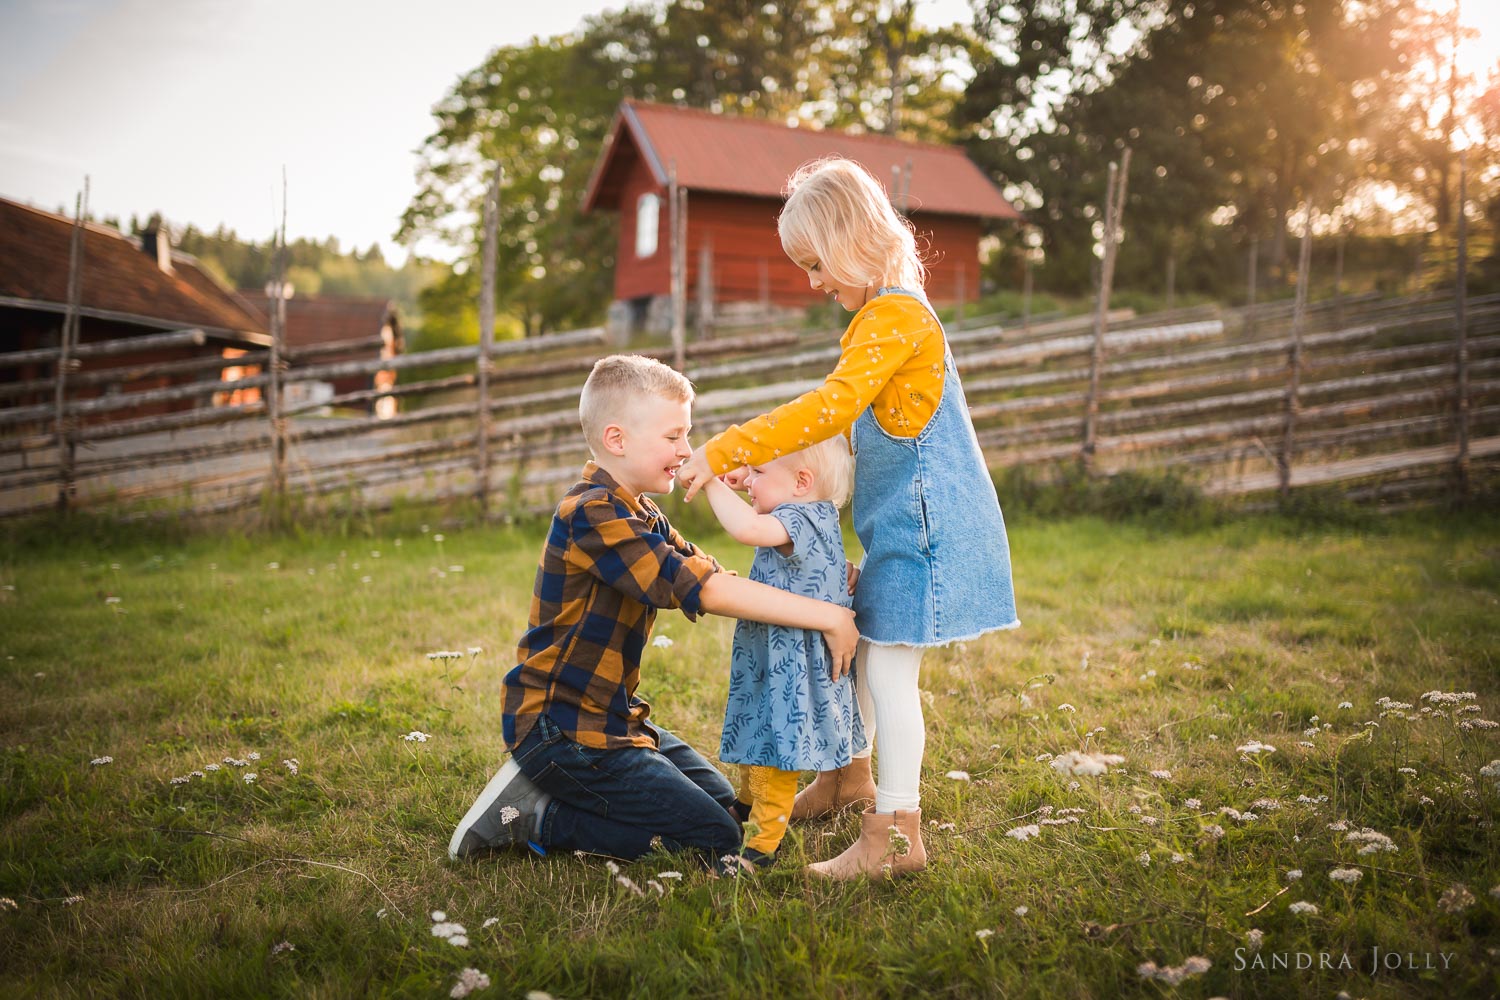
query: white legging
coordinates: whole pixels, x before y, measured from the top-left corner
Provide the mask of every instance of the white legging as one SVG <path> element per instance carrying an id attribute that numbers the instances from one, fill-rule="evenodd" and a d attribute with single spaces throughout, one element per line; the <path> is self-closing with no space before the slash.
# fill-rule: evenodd
<path id="1" fill-rule="evenodd" d="M 919 647 L 875 645 L 862 640 L 857 648 L 855 688 L 861 719 L 869 746 L 860 756 L 868 755 L 874 744 L 876 732 L 880 734 L 881 749 L 877 778 L 876 813 L 916 809 L 920 802 L 919 779 L 925 747 L 925 725 L 917 678 L 925 649 Z"/>

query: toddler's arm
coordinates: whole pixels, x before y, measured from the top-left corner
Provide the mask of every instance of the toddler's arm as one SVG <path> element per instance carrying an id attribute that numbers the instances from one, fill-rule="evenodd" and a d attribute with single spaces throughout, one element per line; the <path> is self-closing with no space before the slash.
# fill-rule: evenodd
<path id="1" fill-rule="evenodd" d="M 710 478 L 705 487 L 711 508 L 722 525 L 731 537 L 743 544 L 761 547 L 780 547 L 790 545 L 791 539 L 787 530 L 780 520 L 768 514 L 759 514 L 727 485 L 716 478 Z"/>

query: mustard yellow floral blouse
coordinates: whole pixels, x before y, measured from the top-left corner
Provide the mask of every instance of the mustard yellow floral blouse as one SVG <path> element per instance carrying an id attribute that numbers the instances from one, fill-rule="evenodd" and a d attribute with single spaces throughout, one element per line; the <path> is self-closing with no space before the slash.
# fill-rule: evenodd
<path id="1" fill-rule="evenodd" d="M 944 375 L 944 345 L 939 326 L 922 303 L 909 295 L 888 294 L 874 298 L 855 314 L 840 342 L 841 354 L 834 370 L 820 386 L 744 424 L 731 426 L 702 446 L 713 473 L 722 474 L 743 465 L 762 464 L 841 433 L 848 435 L 858 416 L 870 405 L 880 426 L 895 437 L 915 437 L 926 426 L 942 394 Z"/>

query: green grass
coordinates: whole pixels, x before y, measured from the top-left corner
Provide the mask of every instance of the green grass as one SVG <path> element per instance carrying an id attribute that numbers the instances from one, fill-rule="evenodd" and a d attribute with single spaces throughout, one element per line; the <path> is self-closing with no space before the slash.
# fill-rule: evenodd
<path id="1" fill-rule="evenodd" d="M 923 794 L 930 872 L 889 885 L 809 882 L 801 866 L 844 847 L 857 827 L 854 816 L 794 827 L 780 865 L 747 885 L 714 880 L 683 856 L 652 857 L 621 868 L 639 886 L 670 868 L 684 876 L 638 898 L 595 859 L 508 854 L 456 865 L 445 860 L 448 834 L 501 758 L 499 682 L 527 611 L 541 526 L 424 533 L 416 522 L 359 522 L 277 538 L 235 531 L 171 541 L 166 529 L 117 529 L 98 522 L 9 526 L 0 546 L 0 897 L 0 992 L 7 996 L 445 996 L 466 965 L 490 975 L 489 996 L 908 996 L 1154 997 L 1175 992 L 1136 973 L 1143 961 L 1171 967 L 1204 955 L 1213 968 L 1178 989 L 1183 996 L 1494 996 L 1500 928 L 1497 785 L 1478 771 L 1500 755 L 1496 730 L 1458 728 L 1456 721 L 1499 717 L 1500 521 L 1480 515 L 1416 515 L 1349 526 L 1254 518 L 1191 527 L 1012 514 L 1011 532 L 1023 629 L 930 654 L 923 670 L 928 735 Z M 707 752 L 716 749 L 732 623 L 663 615 L 656 628 L 675 645 L 648 649 L 642 690 L 661 721 Z M 1123 754 L 1125 766 L 1076 785 L 1036 757 L 1077 748 Z M 1264 931 L 1263 957 L 1348 953 L 1354 969 L 1258 969 L 1244 942 L 1251 928 Z M 1480 712 L 1424 717 L 1421 694 L 1475 691 Z M 1384 832 L 1399 850 L 1363 857 L 1330 823 Z M 467 926 L 471 946 L 461 950 L 429 934 L 434 909 Z M 1372 946 L 1438 966 L 1369 973 Z M 1005 832 L 1065 809 L 1083 812 L 1023 843 Z M 743 572 L 749 554 L 707 533 L 698 539 Z M 427 651 L 483 647 L 446 673 Z M 1329 870 L 1365 864 L 1355 886 L 1330 881 Z M 1440 903 L 1456 882 L 1475 897 L 1464 909 Z M 1253 738 L 1277 747 L 1249 758 L 1235 749 Z M 1415 707 L 1383 715 L 1383 696 Z"/>

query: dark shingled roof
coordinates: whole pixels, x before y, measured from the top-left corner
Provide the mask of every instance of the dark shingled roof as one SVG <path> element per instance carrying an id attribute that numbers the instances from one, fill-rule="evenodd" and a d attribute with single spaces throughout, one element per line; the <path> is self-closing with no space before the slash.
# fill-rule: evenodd
<path id="1" fill-rule="evenodd" d="M 90 223 L 84 226 L 81 307 L 117 314 L 116 318 L 157 329 L 198 328 L 229 339 L 263 342 L 268 329 L 264 318 L 248 302 L 214 278 L 193 256 L 173 250 L 171 274 L 161 271 L 153 257 L 142 250 L 140 241 L 109 227 Z M 54 311 L 66 307 L 73 220 L 0 198 L 0 295 Z"/>

